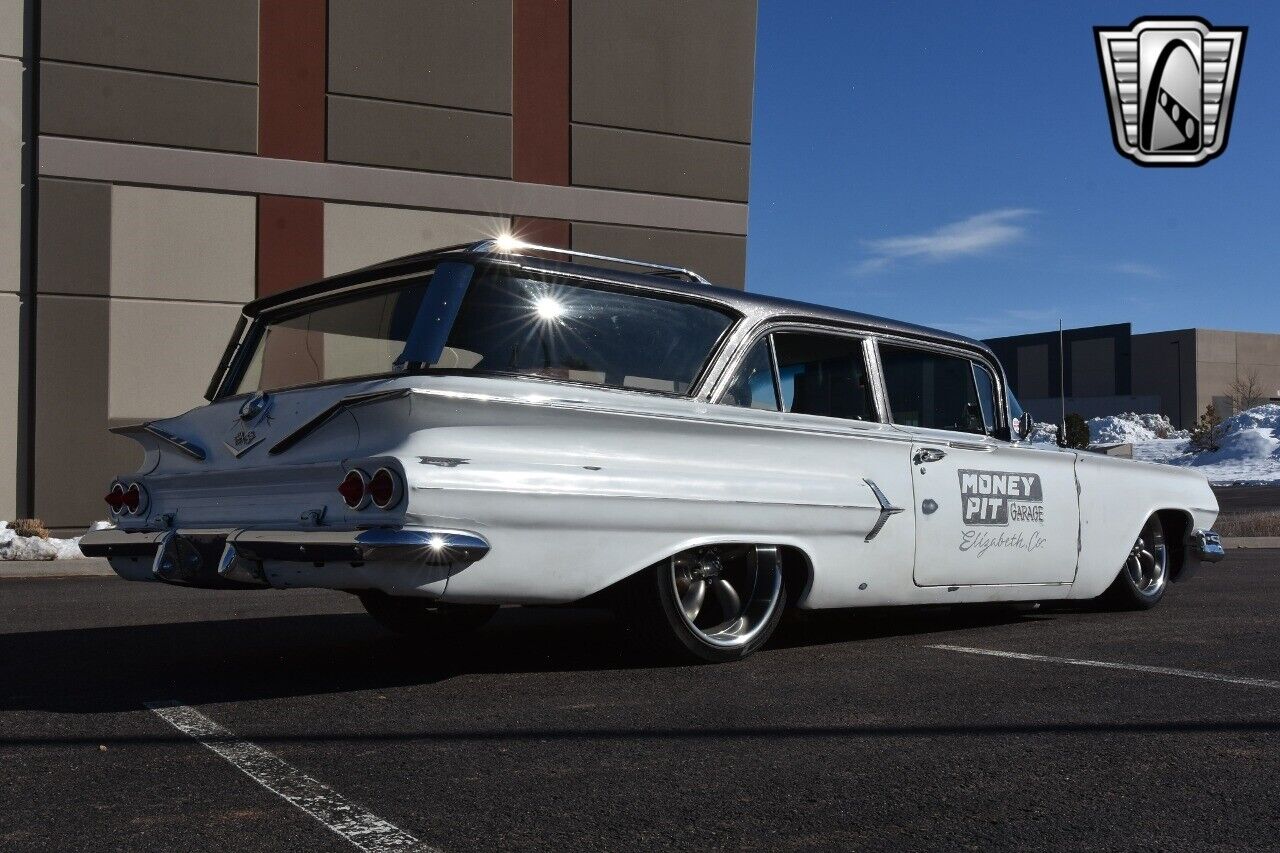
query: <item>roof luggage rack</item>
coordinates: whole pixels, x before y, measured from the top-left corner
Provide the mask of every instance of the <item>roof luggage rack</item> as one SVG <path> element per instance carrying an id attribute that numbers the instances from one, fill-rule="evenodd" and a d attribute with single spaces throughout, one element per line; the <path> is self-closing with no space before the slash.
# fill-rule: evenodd
<path id="1" fill-rule="evenodd" d="M 693 283 L 709 285 L 712 283 L 695 271 L 681 267 L 586 252 L 579 250 L 561 248 L 527 243 L 508 236 L 495 238 L 436 251 L 454 251 L 459 250 L 479 253 L 516 254 L 527 252 L 547 253 L 565 256 L 570 260 L 577 258 L 583 258 L 627 265 L 651 271 L 655 274 L 684 280 Z"/>

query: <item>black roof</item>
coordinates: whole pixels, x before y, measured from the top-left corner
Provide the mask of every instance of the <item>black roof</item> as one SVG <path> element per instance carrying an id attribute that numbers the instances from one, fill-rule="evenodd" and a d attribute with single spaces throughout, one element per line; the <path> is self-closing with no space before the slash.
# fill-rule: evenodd
<path id="1" fill-rule="evenodd" d="M 532 254 L 473 251 L 473 243 L 461 246 L 447 247 L 397 258 L 258 299 L 247 304 L 243 312 L 250 318 L 279 307 L 309 300 L 337 291 L 383 281 L 389 278 L 429 269 L 445 259 L 479 263 L 515 263 L 524 268 L 547 272 L 590 276 L 653 290 L 721 303 L 747 315 L 766 315 L 772 318 L 808 320 L 924 339 L 990 352 L 990 348 L 981 341 L 942 330 L 872 315 L 696 282 L 684 281 L 664 274 L 642 273 L 544 258 Z"/>

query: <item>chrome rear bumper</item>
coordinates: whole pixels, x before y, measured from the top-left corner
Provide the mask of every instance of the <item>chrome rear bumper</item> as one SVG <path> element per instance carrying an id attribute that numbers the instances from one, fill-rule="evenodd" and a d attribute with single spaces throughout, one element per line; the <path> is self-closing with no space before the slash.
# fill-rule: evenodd
<path id="1" fill-rule="evenodd" d="M 1221 542 L 1220 536 L 1214 530 L 1194 530 L 1190 538 L 1191 547 L 1197 556 L 1204 562 L 1216 563 L 1225 558 L 1225 550 Z"/>
<path id="2" fill-rule="evenodd" d="M 142 579 L 143 560 L 150 564 L 150 573 L 155 579 L 192 586 L 237 588 L 269 586 L 262 565 L 264 561 L 313 564 L 342 563 L 361 566 L 367 563 L 392 562 L 436 566 L 466 565 L 482 559 L 489 551 L 489 544 L 482 536 L 468 531 L 413 528 L 377 528 L 361 530 L 336 530 L 325 528 L 290 530 L 230 529 L 188 529 L 136 532 L 112 529 L 90 531 L 81 538 L 80 549 L 87 557 L 108 557 L 119 574 L 132 579 Z"/>

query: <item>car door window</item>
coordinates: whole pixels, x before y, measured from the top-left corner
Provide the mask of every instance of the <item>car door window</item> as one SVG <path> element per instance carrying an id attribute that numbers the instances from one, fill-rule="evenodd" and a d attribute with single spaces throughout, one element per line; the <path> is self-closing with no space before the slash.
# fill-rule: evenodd
<path id="1" fill-rule="evenodd" d="M 903 425 L 981 434 L 987 433 L 970 360 L 966 358 L 902 346 L 882 344 L 880 350 L 886 388 L 894 422 Z"/>
<path id="2" fill-rule="evenodd" d="M 767 337 L 757 342 L 740 365 L 720 401 L 725 404 L 756 409 L 775 411 L 779 409 L 768 339 Z"/>
<path id="3" fill-rule="evenodd" d="M 878 417 L 868 372 L 866 368 L 861 339 L 842 335 L 799 332 L 780 332 L 773 335 L 784 411 L 864 421 L 877 421 Z"/>

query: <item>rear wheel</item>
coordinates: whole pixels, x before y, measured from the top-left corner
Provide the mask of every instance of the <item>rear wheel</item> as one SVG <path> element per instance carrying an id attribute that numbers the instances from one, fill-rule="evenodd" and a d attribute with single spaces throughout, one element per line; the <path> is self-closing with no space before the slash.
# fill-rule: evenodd
<path id="1" fill-rule="evenodd" d="M 392 596 L 380 591 L 369 590 L 358 593 L 358 597 L 368 613 L 384 627 L 400 636 L 438 640 L 459 636 L 481 628 L 498 611 L 498 606 L 480 605 L 447 605 L 425 598 Z"/>
<path id="2" fill-rule="evenodd" d="M 1104 599 L 1115 608 L 1130 610 L 1144 610 L 1155 606 L 1162 598 L 1166 591 L 1169 578 L 1169 548 L 1166 542 L 1162 523 L 1158 515 L 1153 514 L 1147 521 L 1114 582 L 1104 595 Z"/>
<path id="3" fill-rule="evenodd" d="M 779 551 L 776 546 L 709 546 L 682 552 L 643 571 L 629 582 L 626 613 L 637 634 L 658 652 L 683 659 L 708 662 L 725 662 L 744 658 L 765 644 L 773 633 L 785 609 L 786 594 Z"/>

